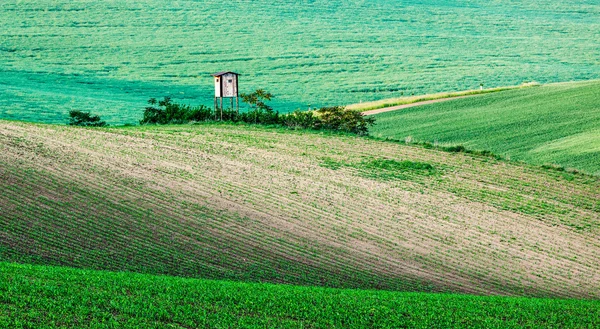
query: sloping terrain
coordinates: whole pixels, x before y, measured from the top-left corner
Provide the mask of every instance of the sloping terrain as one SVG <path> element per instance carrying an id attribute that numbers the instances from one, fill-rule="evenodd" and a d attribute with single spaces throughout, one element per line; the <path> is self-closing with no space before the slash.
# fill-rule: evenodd
<path id="1" fill-rule="evenodd" d="M 451 153 L 354 137 L 231 125 L 200 125 L 91 129 L 0 121 L 0 260 L 194 277 L 379 289 L 592 298 L 600 298 L 600 181 L 597 177 L 560 172 L 459 153 Z"/>
<path id="2" fill-rule="evenodd" d="M 557 164 L 561 166 L 585 171 L 600 176 L 600 81 L 552 84 L 538 87 L 513 90 L 476 96 L 416 107 L 376 115 L 377 125 L 371 130 L 374 136 L 405 140 L 407 138 L 420 141 L 454 145 L 461 144 L 470 149 L 487 150 L 514 160 L 520 160 L 535 164 Z"/>

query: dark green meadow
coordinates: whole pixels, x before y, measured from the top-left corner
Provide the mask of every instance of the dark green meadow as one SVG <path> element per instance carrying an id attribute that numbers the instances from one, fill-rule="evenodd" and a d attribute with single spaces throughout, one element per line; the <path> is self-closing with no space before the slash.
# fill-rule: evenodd
<path id="1" fill-rule="evenodd" d="M 575 169 L 596 175 L 600 175 L 600 80 L 591 82 L 555 84 L 505 91 L 405 109 L 375 115 L 377 121 L 371 132 L 376 137 L 397 139 L 402 141 L 425 142 L 442 145 L 462 145 L 471 150 L 485 150 L 511 160 L 519 160 L 538 165 L 555 165 L 564 169 Z"/>
<path id="2" fill-rule="evenodd" d="M 5 328 L 267 328 L 597 328 L 600 324 L 600 301 L 520 298 L 512 297 L 389 292 L 369 290 L 344 290 L 327 288 L 202 280 L 119 272 L 83 270 L 60 267 L 21 265 L 12 263 L 0 263 L 0 327 Z"/>

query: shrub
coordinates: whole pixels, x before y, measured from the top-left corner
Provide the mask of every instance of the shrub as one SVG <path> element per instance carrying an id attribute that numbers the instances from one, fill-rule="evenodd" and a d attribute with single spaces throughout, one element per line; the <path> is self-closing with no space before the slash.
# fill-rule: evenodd
<path id="1" fill-rule="evenodd" d="M 77 110 L 73 110 L 69 111 L 69 125 L 76 126 L 101 127 L 108 126 L 105 121 L 101 121 L 101 118 L 97 115 L 93 115 L 89 112 L 85 112 Z"/>
<path id="2" fill-rule="evenodd" d="M 212 120 L 213 118 L 213 111 L 209 108 L 205 106 L 202 105 L 194 108 L 189 108 L 187 113 L 186 118 L 189 121 L 203 121 Z"/>
<path id="3" fill-rule="evenodd" d="M 305 111 L 295 110 L 294 112 L 287 114 L 281 116 L 281 124 L 291 129 L 314 129 L 320 125 L 320 119 L 314 115 L 313 111 Z"/>
<path id="4" fill-rule="evenodd" d="M 187 123 L 191 121 L 203 121 L 210 120 L 213 114 L 212 110 L 203 105 L 196 107 L 192 107 L 188 105 L 174 103 L 170 97 L 164 97 L 162 101 L 158 101 L 154 98 L 150 98 L 148 102 L 151 106 L 145 108 L 143 119 L 140 120 L 140 124 L 178 124 Z"/>
<path id="5" fill-rule="evenodd" d="M 453 152 L 457 153 L 466 152 L 466 148 L 465 147 L 461 145 L 456 145 L 458 146 L 454 146 L 442 147 L 442 150 L 449 152 Z"/>
<path id="6" fill-rule="evenodd" d="M 350 110 L 340 106 L 334 107 L 324 107 L 314 111 L 303 111 L 297 110 L 292 113 L 281 115 L 281 124 L 292 129 L 320 129 L 346 132 L 353 133 L 360 135 L 368 135 L 368 127 L 374 124 L 375 119 L 371 117 L 366 117 L 358 111 Z"/>
<path id="7" fill-rule="evenodd" d="M 337 106 L 333 107 L 324 107 L 315 111 L 320 120 L 320 128 L 325 129 L 354 133 L 360 135 L 368 135 L 368 128 L 375 123 L 375 119 L 372 117 L 366 117 L 361 112 L 347 109 L 341 106 Z"/>

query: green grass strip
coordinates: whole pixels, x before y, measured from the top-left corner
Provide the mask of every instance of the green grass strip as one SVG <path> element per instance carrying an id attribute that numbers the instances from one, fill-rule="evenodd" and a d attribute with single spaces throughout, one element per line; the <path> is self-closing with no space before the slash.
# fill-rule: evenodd
<path id="1" fill-rule="evenodd" d="M 478 296 L 447 294 L 406 293 L 366 290 L 349 290 L 281 285 L 188 279 L 174 277 L 73 269 L 69 268 L 0 263 L 0 327 L 5 328 L 265 328 L 269 327 L 286 328 L 597 328 L 600 324 L 600 301 L 519 298 L 494 296 Z"/>

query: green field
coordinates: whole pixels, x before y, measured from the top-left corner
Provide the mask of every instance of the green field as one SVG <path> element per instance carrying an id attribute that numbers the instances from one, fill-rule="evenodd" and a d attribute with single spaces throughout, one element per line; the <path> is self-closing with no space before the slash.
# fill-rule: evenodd
<path id="1" fill-rule="evenodd" d="M 407 293 L 361 290 L 342 290 L 311 287 L 214 281 L 123 273 L 0 263 L 0 328 L 208 328 L 494 328 L 597 328 L 600 324 L 600 301 L 543 299 L 445 294 Z"/>
<path id="2" fill-rule="evenodd" d="M 371 130 L 373 135 L 377 137 L 426 142 L 443 145 L 464 145 L 467 149 L 478 150 L 487 150 L 511 160 L 518 160 L 540 165 L 547 164 L 554 164 L 567 168 L 573 168 L 600 176 L 600 80 L 591 82 L 554 84 L 477 96 L 379 114 L 376 115 L 377 123 Z"/>
<path id="3" fill-rule="evenodd" d="M 211 124 L 88 129 L 66 126 L 0 121 L 0 259 L 5 261 L 191 277 L 348 288 L 572 298 L 600 298 L 600 245 L 597 239 L 600 229 L 600 181 L 597 177 L 561 172 L 462 153 L 451 153 L 352 136 L 226 124 Z"/>
<path id="4" fill-rule="evenodd" d="M 596 2 L 579 0 L 552 2 L 542 0 L 473 2 L 461 0 L 359 1 L 228 1 L 226 7 L 219 1 L 102 0 L 21 0 L 0 3 L 0 118 L 43 122 L 64 123 L 67 112 L 72 109 L 88 110 L 99 114 L 111 124 L 138 122 L 146 99 L 168 95 L 188 103 L 212 105 L 211 72 L 233 70 L 241 73 L 241 91 L 248 92 L 260 87 L 275 93 L 275 109 L 286 111 L 309 106 L 341 105 L 394 97 L 479 88 L 481 82 L 486 87 L 518 85 L 526 81 L 553 82 L 600 78 L 600 44 L 596 41 L 600 27 L 600 7 Z"/>

